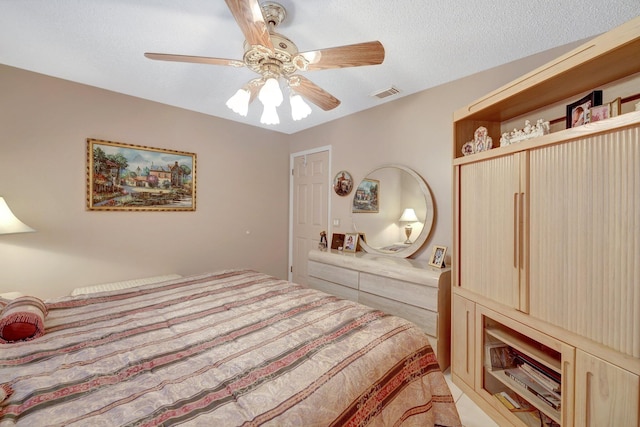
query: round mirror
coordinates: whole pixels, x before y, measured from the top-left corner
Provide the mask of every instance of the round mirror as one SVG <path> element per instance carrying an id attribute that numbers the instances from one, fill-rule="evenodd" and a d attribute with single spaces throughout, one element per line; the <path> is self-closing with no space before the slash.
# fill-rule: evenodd
<path id="1" fill-rule="evenodd" d="M 352 220 L 354 227 L 362 236 L 361 245 L 366 252 L 404 258 L 412 255 L 424 244 L 430 233 L 434 217 L 433 200 L 431 193 L 425 181 L 414 171 L 404 166 L 395 164 L 387 164 L 379 167 L 368 173 L 355 190 L 352 205 Z"/>

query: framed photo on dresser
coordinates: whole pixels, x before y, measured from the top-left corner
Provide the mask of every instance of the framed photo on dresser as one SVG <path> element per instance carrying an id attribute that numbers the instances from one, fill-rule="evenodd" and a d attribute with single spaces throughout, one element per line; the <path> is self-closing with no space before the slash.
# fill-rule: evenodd
<path id="1" fill-rule="evenodd" d="M 431 256 L 429 262 L 430 265 L 440 268 L 445 268 L 445 255 L 448 247 L 442 246 L 434 246 L 432 255 Z"/>
<path id="2" fill-rule="evenodd" d="M 357 233 L 346 233 L 345 236 L 344 242 L 344 246 L 343 248 L 344 252 L 356 252 L 358 245 L 359 238 L 359 234 Z"/>

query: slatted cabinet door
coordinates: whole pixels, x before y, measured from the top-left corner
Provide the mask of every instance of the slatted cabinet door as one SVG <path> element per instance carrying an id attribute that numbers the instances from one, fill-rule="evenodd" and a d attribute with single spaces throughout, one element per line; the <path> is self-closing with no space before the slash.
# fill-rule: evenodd
<path id="1" fill-rule="evenodd" d="M 638 262 L 640 256 L 640 124 L 633 127 L 533 150 L 530 155 L 530 228 L 531 236 L 530 251 L 531 315 L 636 358 L 640 358 L 640 268 Z"/>
<path id="2" fill-rule="evenodd" d="M 459 184 L 459 206 L 460 224 L 459 237 L 460 259 L 458 283 L 460 286 L 516 309 L 526 312 L 528 308 L 526 282 L 526 215 L 527 211 L 526 194 L 526 153 L 515 154 L 463 165 L 460 167 Z"/>

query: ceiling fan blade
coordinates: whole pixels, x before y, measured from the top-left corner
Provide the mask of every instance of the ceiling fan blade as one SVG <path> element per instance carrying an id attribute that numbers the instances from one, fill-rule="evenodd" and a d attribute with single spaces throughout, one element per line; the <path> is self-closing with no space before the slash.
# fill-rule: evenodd
<path id="1" fill-rule="evenodd" d="M 237 60 L 208 57 L 183 55 L 154 53 L 145 53 L 144 56 L 150 59 L 156 60 L 180 62 L 195 63 L 240 67 L 244 67 L 244 62 Z"/>
<path id="2" fill-rule="evenodd" d="M 225 0 L 227 5 L 241 30 L 248 44 L 252 46 L 257 45 L 261 45 L 273 50 L 273 48 L 267 24 L 265 23 L 261 8 L 257 0 Z"/>
<path id="3" fill-rule="evenodd" d="M 340 105 L 341 101 L 303 76 L 299 75 L 294 75 L 289 77 L 289 85 L 294 91 L 302 96 L 322 109 L 328 111 L 333 109 Z"/>
<path id="4" fill-rule="evenodd" d="M 361 43 L 300 53 L 309 63 L 305 70 L 309 71 L 338 68 L 355 67 L 360 66 L 381 64 L 384 60 L 385 56 L 385 50 L 382 44 L 378 41 L 373 41 Z"/>

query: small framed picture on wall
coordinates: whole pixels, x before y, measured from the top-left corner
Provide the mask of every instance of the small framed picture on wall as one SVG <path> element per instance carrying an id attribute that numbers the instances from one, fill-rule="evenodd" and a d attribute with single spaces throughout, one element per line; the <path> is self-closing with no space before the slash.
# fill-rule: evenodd
<path id="1" fill-rule="evenodd" d="M 340 196 L 346 196 L 351 193 L 353 186 L 353 179 L 349 172 L 344 170 L 339 172 L 334 178 L 333 186 L 335 193 Z"/>

